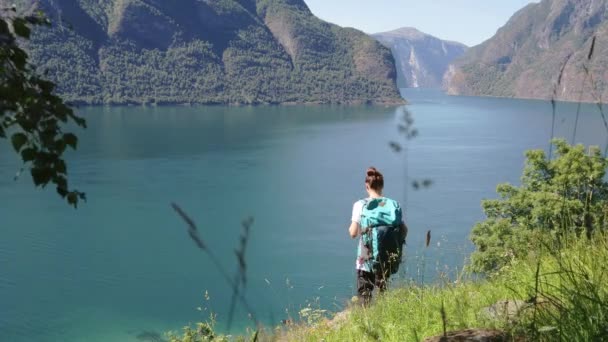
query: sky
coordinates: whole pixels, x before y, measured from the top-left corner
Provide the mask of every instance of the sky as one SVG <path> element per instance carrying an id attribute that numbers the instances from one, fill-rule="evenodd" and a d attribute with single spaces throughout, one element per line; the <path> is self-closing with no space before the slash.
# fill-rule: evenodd
<path id="1" fill-rule="evenodd" d="M 540 1 L 520 0 L 304 0 L 314 14 L 324 20 L 346 27 L 353 27 L 368 33 L 376 33 L 395 29 L 406 26 L 415 28 L 442 39 L 460 42 L 470 46 L 476 45 L 493 36 L 498 28 L 504 25 L 515 12 L 530 3 Z"/>

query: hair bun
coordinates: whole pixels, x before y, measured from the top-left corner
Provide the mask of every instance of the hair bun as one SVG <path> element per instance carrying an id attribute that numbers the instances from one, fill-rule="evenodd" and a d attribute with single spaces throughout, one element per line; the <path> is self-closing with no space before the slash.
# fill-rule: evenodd
<path id="1" fill-rule="evenodd" d="M 377 191 L 381 191 L 384 185 L 384 181 L 383 176 L 375 167 L 371 167 L 367 169 L 365 183 L 367 184 L 373 189 Z"/>

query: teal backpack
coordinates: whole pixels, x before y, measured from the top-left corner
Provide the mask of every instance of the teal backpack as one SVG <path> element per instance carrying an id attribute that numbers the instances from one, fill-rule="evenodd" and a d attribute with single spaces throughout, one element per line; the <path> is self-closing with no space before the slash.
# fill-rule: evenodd
<path id="1" fill-rule="evenodd" d="M 406 232 L 403 224 L 402 211 L 398 202 L 388 198 L 384 197 L 367 200 L 363 206 L 361 220 L 361 257 L 368 267 L 370 272 L 382 271 L 386 276 L 397 272 L 401 261 L 403 244 L 405 243 Z"/>

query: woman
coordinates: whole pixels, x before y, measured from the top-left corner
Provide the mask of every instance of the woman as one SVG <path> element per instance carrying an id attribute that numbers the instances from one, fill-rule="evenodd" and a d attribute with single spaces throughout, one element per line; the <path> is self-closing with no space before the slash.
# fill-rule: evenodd
<path id="1" fill-rule="evenodd" d="M 375 167 L 371 167 L 366 171 L 365 186 L 368 198 L 354 202 L 349 233 L 353 239 L 359 237 L 356 265 L 357 275 L 357 291 L 359 299 L 365 304 L 369 304 L 374 287 L 377 286 L 381 292 L 385 290 L 389 276 L 397 271 L 401 257 L 402 247 L 408 230 L 402 219 L 401 208 L 397 202 L 383 196 L 384 179 L 382 174 Z"/>

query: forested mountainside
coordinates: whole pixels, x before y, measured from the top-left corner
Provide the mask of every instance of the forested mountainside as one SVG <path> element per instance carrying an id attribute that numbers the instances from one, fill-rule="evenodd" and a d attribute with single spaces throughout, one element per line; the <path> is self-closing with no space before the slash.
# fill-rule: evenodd
<path id="1" fill-rule="evenodd" d="M 556 94 L 557 99 L 562 100 L 595 102 L 608 99 L 608 0 L 544 0 L 539 3 L 530 4 L 518 12 L 489 40 L 468 50 L 465 55 L 453 63 L 445 77 L 445 86 L 449 94 L 502 96 L 513 97 L 548 99 L 553 97 L 555 85 L 561 73 L 561 82 Z M 597 37 L 590 61 L 588 59 L 593 37 Z"/>
<path id="2" fill-rule="evenodd" d="M 389 50 L 358 30 L 339 27 L 316 18 L 302 0 L 37 0 L 16 0 L 20 12 L 42 9 L 53 22 L 51 28 L 36 27 L 28 48 L 34 64 L 58 85 L 58 93 L 69 101 L 91 104 L 160 103 L 207 103 L 230 104 L 297 103 L 402 103 L 395 81 L 396 75 L 394 62 Z M 6 5 L 14 1 L 0 0 Z"/>
<path id="3" fill-rule="evenodd" d="M 394 56 L 397 69 L 397 82 L 399 87 L 412 88 L 441 88 L 444 75 L 448 68 L 449 64 L 459 57 L 463 55 L 467 48 L 464 44 L 443 40 L 424 33 L 414 28 L 405 27 L 396 30 L 371 35 L 388 48 L 390 48 Z"/>

